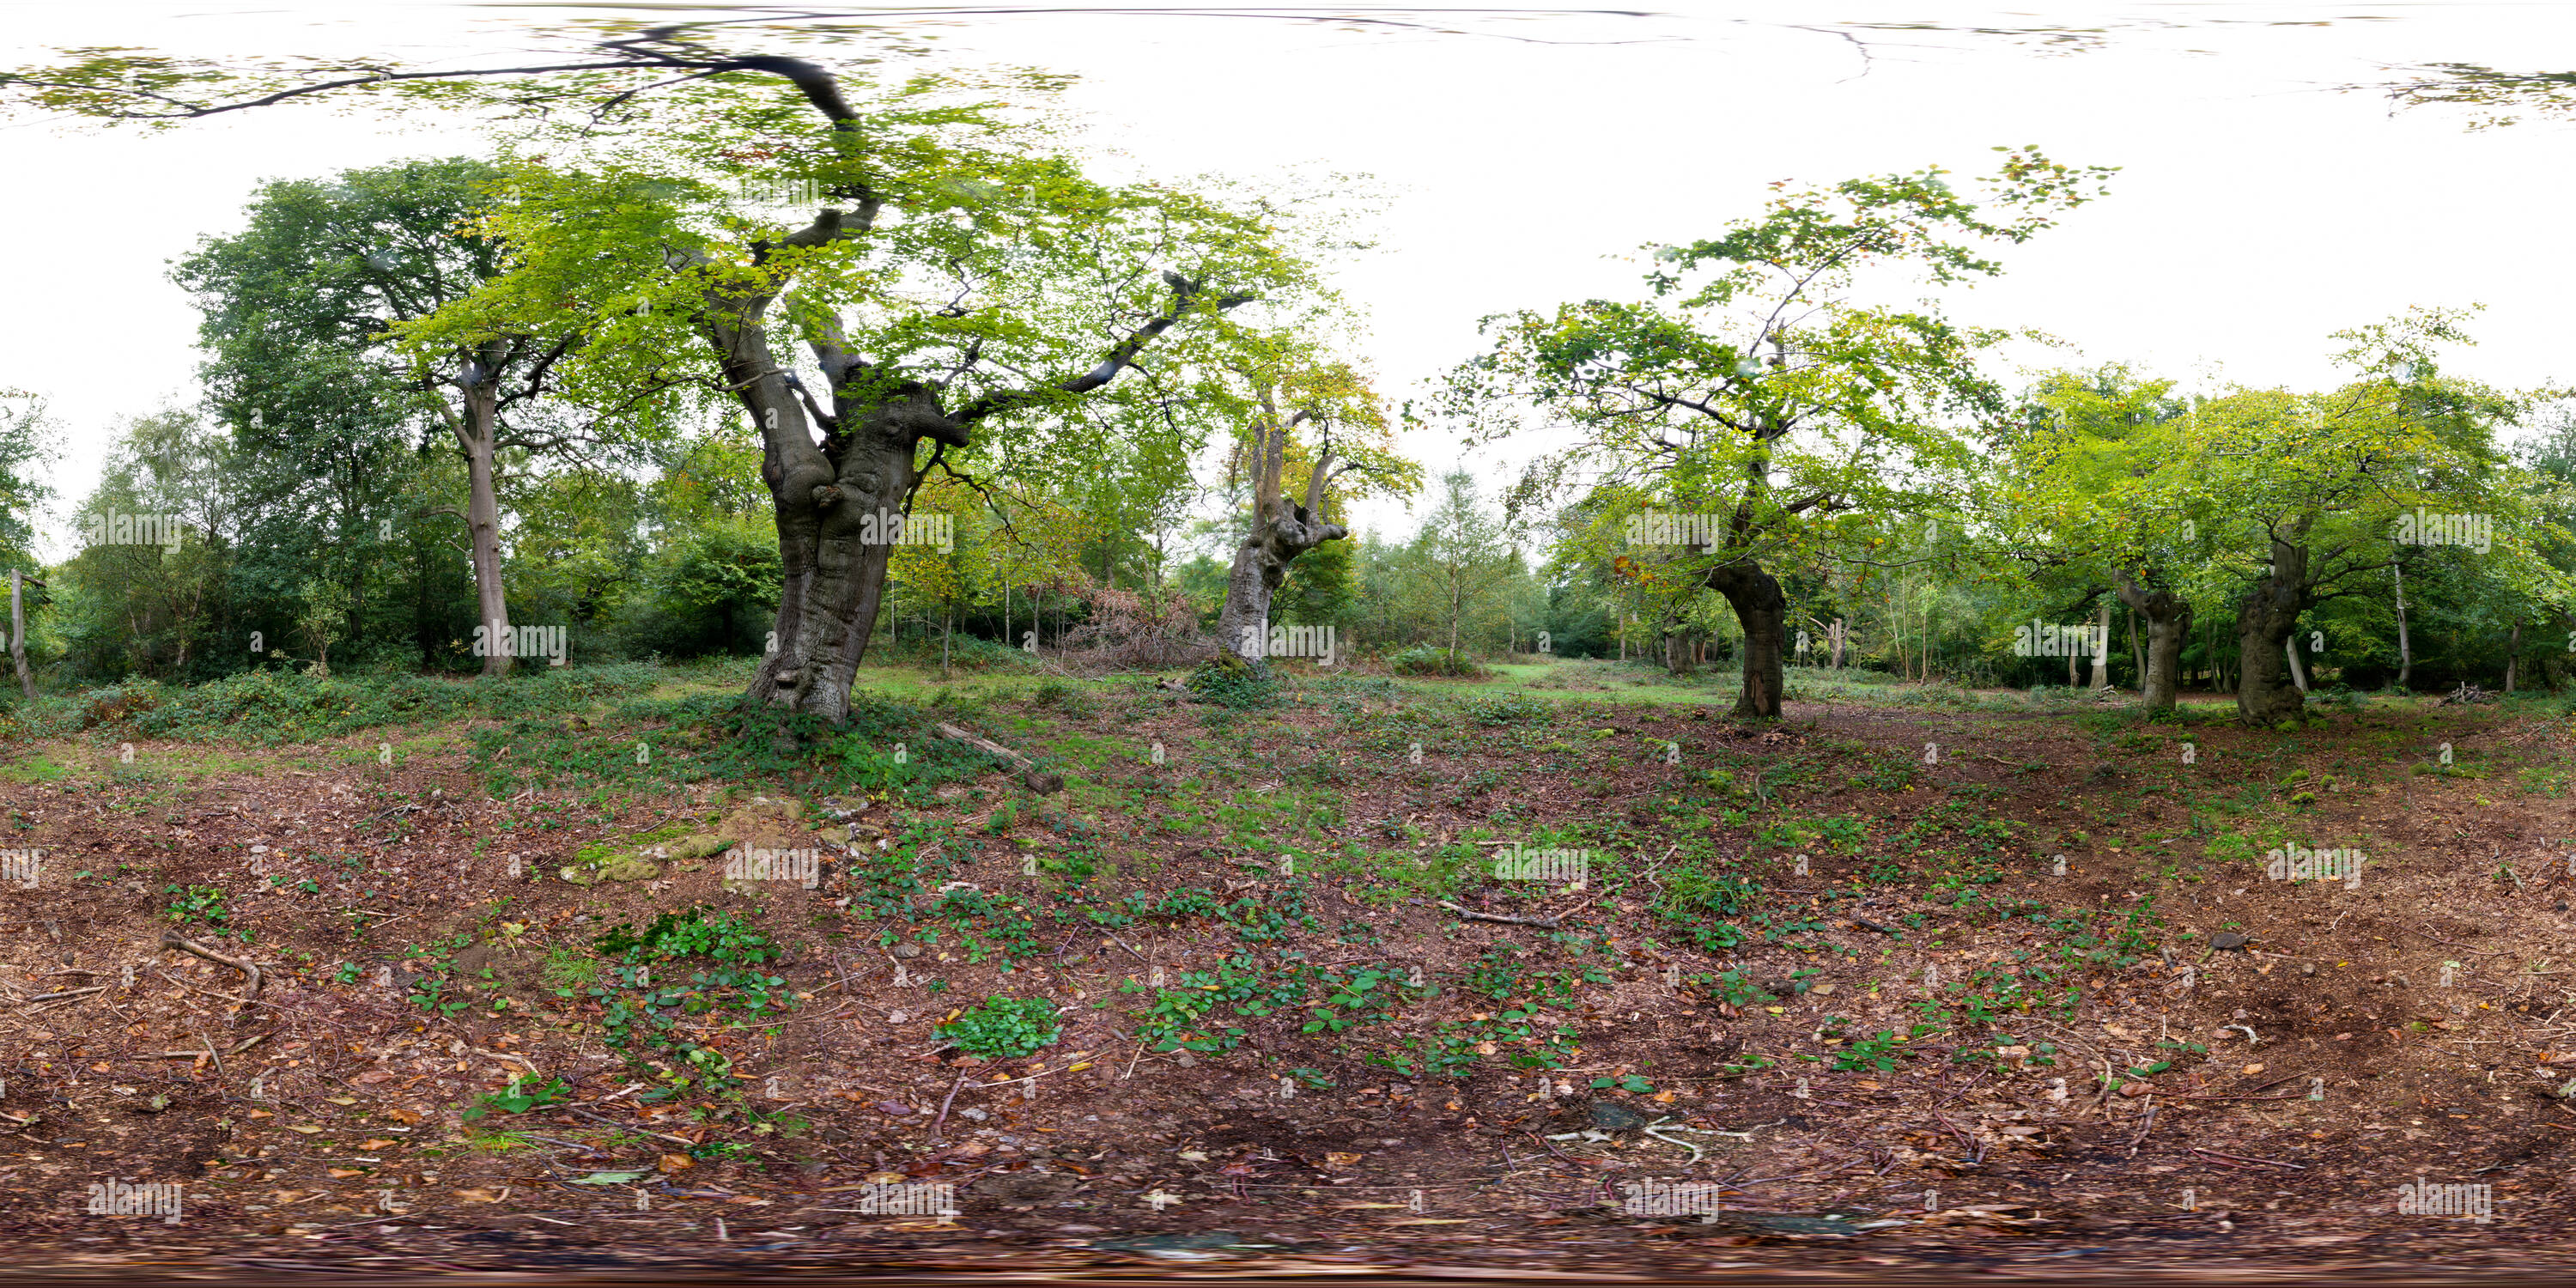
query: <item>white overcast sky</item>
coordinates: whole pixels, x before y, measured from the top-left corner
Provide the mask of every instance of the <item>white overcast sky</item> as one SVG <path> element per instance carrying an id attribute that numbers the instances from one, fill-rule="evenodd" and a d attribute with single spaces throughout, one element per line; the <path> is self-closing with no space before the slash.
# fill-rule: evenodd
<path id="1" fill-rule="evenodd" d="M 2035 14 L 1961 3 L 1801 0 L 1793 5 L 1662 4 L 1653 17 L 1470 20 L 1471 35 L 1338 30 L 1240 18 L 1070 15 L 955 19 L 937 28 L 945 60 L 1046 66 L 1082 77 L 1069 101 L 1143 170 L 1262 177 L 1301 167 L 1368 172 L 1394 195 L 1378 226 L 1383 251 L 1344 270 L 1343 286 L 1371 315 L 1366 356 L 1398 397 L 1473 350 L 1476 318 L 1501 309 L 1637 294 L 1633 247 L 1705 236 L 1758 207 L 1773 180 L 1819 181 L 1941 164 L 1963 172 L 1991 165 L 1993 144 L 2035 144 L 2060 161 L 2124 166 L 2111 194 L 2008 257 L 2008 276 L 1949 301 L 1960 320 L 2053 331 L 2088 361 L 2121 359 L 2167 375 L 2308 386 L 2332 380 L 2327 333 L 2418 305 L 2488 305 L 2461 372 L 2521 387 L 2576 378 L 2567 325 L 2576 243 L 2567 233 L 2576 126 L 2541 122 L 2478 133 L 2453 111 L 2391 112 L 2376 96 L 2326 92 L 2395 63 L 2463 62 L 2559 71 L 2576 21 L 2565 4 L 2034 4 Z M 163 274 L 201 235 L 234 231 L 255 183 L 481 147 L 466 127 L 278 108 L 152 134 L 12 121 L 0 133 L 12 199 L 0 204 L 9 306 L 0 310 L 0 383 L 45 394 L 70 441 L 55 482 L 70 501 L 90 489 L 118 418 L 193 399 L 195 313 Z M 136 46 L 180 54 L 364 52 L 488 65 L 530 47 L 524 26 L 618 10 L 618 6 L 3 1 L 9 64 L 40 60 L 45 46 Z M 1867 60 L 1834 30 L 1842 22 L 2024 27 L 2041 21 L 2105 29 L 2102 47 L 2076 54 L 2000 37 L 1880 31 Z M 1455 442 L 1423 433 L 1405 445 L 1435 470 L 1461 461 Z M 1498 485 L 1519 453 L 1495 447 L 1465 462 Z M 1361 517 L 1404 530 L 1401 507 L 1373 507 Z"/>

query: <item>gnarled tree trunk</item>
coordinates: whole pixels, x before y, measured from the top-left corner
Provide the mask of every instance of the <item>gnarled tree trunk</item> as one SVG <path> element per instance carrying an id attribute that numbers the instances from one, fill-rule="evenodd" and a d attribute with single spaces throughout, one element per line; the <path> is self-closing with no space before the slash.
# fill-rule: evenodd
<path id="1" fill-rule="evenodd" d="M 2179 683 L 2179 658 L 2183 640 L 2192 627 L 2192 608 L 2188 599 L 2164 588 L 2150 588 L 2124 572 L 2115 572 L 2115 587 L 2121 601 L 2132 610 L 2132 631 L 2140 618 L 2147 623 L 2147 643 L 2141 681 L 2142 706 L 2150 713 L 2174 709 Z"/>
<path id="2" fill-rule="evenodd" d="M 826 381 L 832 408 L 826 411 L 774 355 L 763 321 L 780 281 L 713 288 L 703 302 L 697 321 L 728 382 L 763 436 L 762 476 L 773 497 L 782 565 L 781 595 L 774 625 L 777 644 L 745 691 L 748 698 L 783 715 L 813 716 L 836 726 L 848 720 L 853 682 L 881 606 L 886 572 L 921 474 L 917 448 L 926 439 L 942 450 L 967 446 L 972 426 L 990 415 L 1064 395 L 1081 395 L 1108 385 L 1150 341 L 1196 308 L 1228 309 L 1249 299 L 1248 294 L 1205 298 L 1200 283 L 1166 272 L 1174 298 L 1169 310 L 1128 335 L 1091 371 L 1045 388 L 987 394 L 951 411 L 935 385 L 902 376 L 849 352 L 838 319 L 819 311 L 801 319 Z M 854 214 L 827 207 L 812 225 L 784 239 L 786 247 L 813 246 L 867 232 L 880 206 L 874 198 L 862 198 Z M 856 128 L 847 115 L 834 114 L 843 128 Z M 779 742 L 793 741 L 782 726 Z"/>
<path id="3" fill-rule="evenodd" d="M 2272 535 L 2272 569 L 2248 590 L 2240 603 L 2237 630 L 2239 638 L 2239 675 L 2237 701 L 2241 717 L 2252 724 L 2270 724 L 2300 716 L 2304 710 L 2304 694 L 2288 681 L 2288 641 L 2301 612 L 2308 606 L 2307 568 L 2308 552 L 2303 542 Z M 2304 539 L 2306 529 L 2303 521 L 2291 535 Z"/>
<path id="4" fill-rule="evenodd" d="M 1748 558 L 1710 570 L 1706 584 L 1726 598 L 1745 630 L 1741 688 L 1733 714 L 1739 717 L 1778 718 L 1782 713 L 1785 626 L 1788 608 L 1779 581 Z"/>
<path id="5" fill-rule="evenodd" d="M 1216 627 L 1220 647 L 1250 662 L 1266 656 L 1271 599 L 1284 582 L 1294 559 L 1326 542 L 1348 538 L 1347 528 L 1321 519 L 1333 454 L 1327 443 L 1309 476 L 1303 504 L 1292 503 L 1284 494 L 1285 449 L 1291 429 L 1313 417 L 1303 409 L 1282 420 L 1270 387 L 1259 389 L 1261 410 L 1251 447 L 1251 471 L 1254 491 L 1251 527 L 1236 549 L 1225 599 Z"/>

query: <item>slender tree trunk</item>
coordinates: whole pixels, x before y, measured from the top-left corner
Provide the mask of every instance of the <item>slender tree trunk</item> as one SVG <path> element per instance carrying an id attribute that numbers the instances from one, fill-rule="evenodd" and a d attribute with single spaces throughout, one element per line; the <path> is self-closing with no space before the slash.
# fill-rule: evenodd
<path id="1" fill-rule="evenodd" d="M 2095 650 L 2091 662 L 2092 669 L 2091 686 L 2096 693 L 2107 693 L 2110 688 L 2109 662 L 2110 654 L 2110 631 L 2112 615 L 2112 602 L 2107 597 L 2098 604 L 2094 635 Z"/>
<path id="2" fill-rule="evenodd" d="M 2136 610 L 2132 609 L 2124 615 L 2132 654 L 2133 668 L 2143 691 L 2147 671 L 2146 660 L 2141 644 Z"/>
<path id="3" fill-rule="evenodd" d="M 2504 679 L 2504 693 L 2513 694 L 2517 687 L 2520 643 L 2523 623 L 2518 619 L 2512 623 Z"/>
<path id="4" fill-rule="evenodd" d="M 1837 618 L 1832 625 L 1831 658 L 1831 669 L 1837 672 L 1843 669 L 1847 634 L 1847 625 L 1845 619 Z"/>
<path id="5" fill-rule="evenodd" d="M 502 678 L 512 670 L 511 637 L 498 535 L 499 521 L 496 477 L 497 373 L 471 361 L 462 380 L 464 410 L 458 436 L 467 467 L 469 494 L 467 518 L 478 608 L 478 624 L 486 633 L 486 650 L 480 674 L 487 678 Z"/>
<path id="6" fill-rule="evenodd" d="M 2401 662 L 2397 685 L 2402 690 L 2407 689 L 2411 679 L 2412 659 L 2402 575 L 2402 567 L 2392 564 L 2392 575 L 2395 585 L 2395 604 L 2397 636 Z"/>
<path id="7" fill-rule="evenodd" d="M 2299 616 L 2307 605 L 2306 569 L 2309 554 L 2304 544 L 2308 523 L 2303 519 L 2286 538 L 2276 533 L 2271 539 L 2272 569 L 2247 591 L 2240 604 L 2237 627 L 2239 644 L 2237 700 L 2241 717 L 2250 723 L 2267 725 L 2298 717 L 2304 712 L 2304 692 L 2288 682 L 2289 644 Z"/>
<path id="8" fill-rule="evenodd" d="M 23 587 L 25 578 L 22 570 L 12 569 L 10 573 L 10 630 L 8 647 L 24 697 L 31 699 L 36 697 L 31 674 L 25 653 L 25 615 L 23 603 Z"/>
<path id="9" fill-rule="evenodd" d="M 2305 669 L 2302 664 L 2297 650 L 2297 634 L 2294 628 L 2289 638 L 2284 641 L 2284 653 L 2290 677 L 2298 692 L 2304 695 L 2311 692 Z"/>

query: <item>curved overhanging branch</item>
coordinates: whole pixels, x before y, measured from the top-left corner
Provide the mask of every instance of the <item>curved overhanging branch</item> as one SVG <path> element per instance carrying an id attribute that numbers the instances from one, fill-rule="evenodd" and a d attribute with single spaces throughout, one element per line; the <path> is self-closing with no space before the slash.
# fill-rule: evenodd
<path id="1" fill-rule="evenodd" d="M 1000 391 L 976 398 L 948 418 L 956 424 L 960 438 L 955 445 L 964 446 L 964 427 L 1001 412 L 1040 403 L 1062 396 L 1085 394 L 1106 386 L 1133 362 L 1146 346 L 1202 303 L 1215 312 L 1225 312 L 1257 297 L 1247 292 L 1231 293 L 1206 299 L 1204 282 L 1191 280 L 1171 270 L 1162 275 L 1174 294 L 1168 309 L 1121 340 L 1097 367 L 1084 374 L 1035 389 Z"/>

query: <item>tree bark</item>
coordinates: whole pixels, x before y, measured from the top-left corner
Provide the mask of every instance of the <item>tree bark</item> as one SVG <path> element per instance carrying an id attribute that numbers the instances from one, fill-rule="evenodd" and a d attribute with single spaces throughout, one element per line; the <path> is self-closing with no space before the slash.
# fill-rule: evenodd
<path id="1" fill-rule="evenodd" d="M 1732 714 L 1740 717 L 1777 719 L 1782 715 L 1784 634 L 1788 608 L 1778 580 L 1748 559 L 1711 569 L 1706 583 L 1726 598 L 1744 628 L 1745 638 L 1741 688 Z"/>
<path id="2" fill-rule="evenodd" d="M 12 569 L 10 573 L 10 631 L 8 645 L 16 675 L 26 698 L 34 699 L 35 692 L 30 669 L 26 660 L 24 643 L 25 627 L 25 616 L 23 604 L 23 586 L 26 579 L 22 570 Z"/>
<path id="3" fill-rule="evenodd" d="M 1267 386 L 1259 391 L 1261 409 L 1252 444 L 1253 512 L 1251 527 L 1237 547 L 1228 580 L 1227 595 L 1216 626 L 1220 646 L 1249 661 L 1258 661 L 1265 653 L 1271 603 L 1296 558 L 1326 542 L 1347 538 L 1348 529 L 1320 518 L 1333 456 L 1329 446 L 1320 454 L 1309 477 L 1303 505 L 1291 502 L 1284 494 L 1285 447 L 1292 428 L 1310 417 L 1301 411 L 1283 419 Z M 1456 621 L 1453 613 L 1451 648 L 1456 649 Z"/>
<path id="4" fill-rule="evenodd" d="M 2237 627 L 2239 642 L 2237 701 L 2241 718 L 2251 723 L 2267 725 L 2299 717 L 2304 711 L 2304 693 L 2286 681 L 2289 639 L 2301 612 L 2308 606 L 2306 526 L 2304 519 L 2292 532 L 2295 541 L 2276 533 L 2271 536 L 2272 568 L 2247 591 L 2240 603 Z"/>
<path id="5" fill-rule="evenodd" d="M 2143 692 L 2145 678 L 2147 671 L 2145 655 L 2141 645 L 2137 614 L 2133 609 L 2126 616 L 2127 631 L 2132 654 L 2133 666 Z"/>
<path id="6" fill-rule="evenodd" d="M 2193 611 L 2189 600 L 2167 588 L 2150 588 L 2125 572 L 2114 571 L 2116 593 L 2130 609 L 2133 638 L 2140 618 L 2147 622 L 2147 645 L 2140 677 L 2142 705 L 2149 714 L 2175 708 L 2179 686 L 2179 660 L 2183 641 L 2192 628 Z"/>
<path id="7" fill-rule="evenodd" d="M 498 373 L 479 361 L 469 361 L 459 381 L 465 411 L 455 430 L 467 465 L 469 492 L 467 519 L 478 606 L 477 624 L 486 630 L 486 650 L 480 674 L 487 679 L 507 676 L 514 662 L 510 647 L 510 627 L 498 535 L 499 519 L 495 473 Z"/>
<path id="8" fill-rule="evenodd" d="M 2512 624 L 2509 641 L 2509 648 L 2504 677 L 2504 692 L 2509 695 L 2516 691 L 2522 623 L 2518 618 Z"/>
<path id="9" fill-rule="evenodd" d="M 2401 690 L 2408 688 L 2411 677 L 2412 659 L 2403 589 L 2402 568 L 2392 564 L 2392 574 L 2395 585 L 2396 626 L 2402 666 L 2396 681 Z"/>
<path id="10" fill-rule="evenodd" d="M 745 697 L 784 715 L 812 716 L 838 727 L 847 721 L 854 678 L 881 609 L 886 572 L 921 474 L 917 448 L 925 439 L 945 449 L 967 447 L 973 425 L 988 416 L 1065 395 L 1082 395 L 1107 385 L 1157 336 L 1203 304 L 1223 312 L 1250 296 L 1205 297 L 1200 283 L 1166 272 L 1173 296 L 1169 310 L 1130 334 L 1093 370 L 1044 389 L 982 395 L 954 411 L 943 405 L 940 387 L 890 372 L 846 351 L 838 319 L 826 314 L 809 315 L 807 340 L 828 382 L 832 410 L 826 414 L 772 352 L 764 319 L 777 284 L 711 288 L 697 320 L 726 378 L 764 438 L 762 474 L 774 500 L 783 574 L 775 627 L 780 649 L 765 659 Z M 789 246 L 813 245 L 866 231 L 877 209 L 871 199 L 853 217 L 827 207 L 813 225 L 785 239 Z M 826 434 L 818 443 L 812 428 L 818 421 Z M 782 723 L 776 740 L 793 742 Z"/>
<path id="11" fill-rule="evenodd" d="M 2094 635 L 2095 650 L 2092 660 L 2091 687 L 2098 693 L 2107 693 L 2110 687 L 2109 663 L 2112 604 L 2107 597 L 2098 606 L 2096 628 Z"/>

